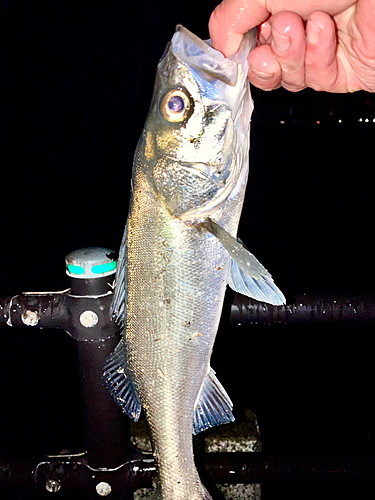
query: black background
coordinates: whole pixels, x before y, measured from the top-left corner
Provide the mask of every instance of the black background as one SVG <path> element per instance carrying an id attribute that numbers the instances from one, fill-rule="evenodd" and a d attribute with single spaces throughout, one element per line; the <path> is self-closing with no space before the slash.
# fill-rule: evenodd
<path id="1" fill-rule="evenodd" d="M 5 297 L 24 291 L 65 289 L 64 256 L 71 251 L 86 246 L 119 247 L 126 218 L 133 152 L 147 113 L 153 87 L 156 64 L 179 22 L 204 39 L 208 37 L 207 22 L 216 1 L 201 2 L 37 1 L 1 1 L 0 100 L 1 104 L 0 211 L 1 215 L 0 294 Z M 374 96 L 364 91 L 349 95 L 332 95 L 308 90 L 295 94 L 285 91 L 263 92 L 253 88 L 255 107 L 251 136 L 251 175 L 239 235 L 270 272 L 291 303 L 296 292 L 372 293 L 374 276 L 373 245 Z M 265 446 L 271 451 L 374 450 L 373 371 L 373 330 L 364 326 L 237 326 L 222 322 L 214 352 L 213 367 L 234 401 L 237 414 L 250 407 L 257 413 Z M 2 328 L 0 360 L 0 454 L 22 455 L 83 449 L 75 344 L 63 331 L 41 331 L 31 337 L 29 332 Z M 309 498 L 294 487 L 287 491 L 288 497 Z M 280 498 L 281 490 L 270 491 L 269 498 Z M 326 488 L 317 492 L 321 499 Z"/>

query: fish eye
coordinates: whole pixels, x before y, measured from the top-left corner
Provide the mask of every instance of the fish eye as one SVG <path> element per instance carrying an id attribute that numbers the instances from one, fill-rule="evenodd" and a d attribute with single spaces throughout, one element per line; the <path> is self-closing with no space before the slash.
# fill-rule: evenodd
<path id="1" fill-rule="evenodd" d="M 160 110 L 162 115 L 167 121 L 172 122 L 181 122 L 186 119 L 188 115 L 191 108 L 191 103 L 189 98 L 187 94 L 181 90 L 177 89 L 174 89 L 167 92 L 164 96 L 161 101 Z"/>

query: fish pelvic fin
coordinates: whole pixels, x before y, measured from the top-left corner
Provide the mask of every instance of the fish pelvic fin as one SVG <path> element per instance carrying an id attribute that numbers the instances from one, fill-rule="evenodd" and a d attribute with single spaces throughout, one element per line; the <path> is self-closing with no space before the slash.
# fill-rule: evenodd
<path id="1" fill-rule="evenodd" d="M 136 392 L 127 372 L 126 359 L 126 349 L 123 338 L 107 360 L 104 367 L 103 378 L 105 383 L 114 399 L 128 417 L 135 421 L 138 421 L 142 407 L 138 399 Z"/>
<path id="2" fill-rule="evenodd" d="M 234 417 L 232 413 L 233 404 L 225 390 L 217 378 L 213 369 L 211 367 L 203 382 L 201 390 L 196 403 L 193 424 L 193 434 L 199 434 L 198 433 L 214 426 L 232 422 L 234 421 Z"/>
<path id="3" fill-rule="evenodd" d="M 275 305 L 281 305 L 286 303 L 285 297 L 275 284 L 270 273 L 264 267 L 256 258 L 242 243 L 232 236 L 224 229 L 209 218 L 201 224 L 208 231 L 216 237 L 228 252 L 232 259 L 228 284 L 234 291 L 250 297 L 257 300 Z"/>

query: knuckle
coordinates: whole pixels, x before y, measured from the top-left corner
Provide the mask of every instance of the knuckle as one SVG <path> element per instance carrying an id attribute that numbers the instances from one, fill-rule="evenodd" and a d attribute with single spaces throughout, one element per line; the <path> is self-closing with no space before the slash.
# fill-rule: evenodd
<path id="1" fill-rule="evenodd" d="M 338 76 L 336 71 L 328 71 L 328 67 L 326 72 L 308 72 L 306 75 L 306 85 L 316 91 L 320 91 L 331 92 L 336 88 L 337 84 L 337 80 Z"/>
<path id="2" fill-rule="evenodd" d="M 375 39 L 369 39 L 368 37 L 364 38 L 362 37 L 361 39 L 353 40 L 353 48 L 356 53 L 361 61 L 367 66 L 375 71 Z"/>
<path id="3" fill-rule="evenodd" d="M 293 84 L 286 82 L 282 82 L 282 86 L 287 90 L 291 92 L 298 92 L 305 89 L 308 86 L 304 83 L 306 82 L 301 82 L 294 84 Z"/>
<path id="4" fill-rule="evenodd" d="M 306 87 L 304 65 L 299 65 L 295 67 L 282 67 L 282 86 L 288 90 L 293 91 L 298 91 L 303 89 Z"/>

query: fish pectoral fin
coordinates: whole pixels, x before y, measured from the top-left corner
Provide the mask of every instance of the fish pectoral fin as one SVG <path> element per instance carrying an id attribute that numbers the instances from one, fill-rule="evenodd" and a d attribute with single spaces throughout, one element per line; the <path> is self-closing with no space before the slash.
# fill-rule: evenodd
<path id="1" fill-rule="evenodd" d="M 121 408 L 126 415 L 135 421 L 138 421 L 142 408 L 133 385 L 127 373 L 125 344 L 122 339 L 109 357 L 104 367 L 103 378 L 105 383 L 116 402 Z"/>
<path id="2" fill-rule="evenodd" d="M 203 224 L 204 228 L 216 237 L 228 252 L 232 259 L 228 285 L 235 291 L 260 301 L 269 303 L 273 305 L 281 305 L 286 303 L 284 295 L 275 284 L 271 275 L 249 250 L 239 241 L 213 221 L 208 218 Z"/>
<path id="3" fill-rule="evenodd" d="M 202 387 L 195 406 L 195 409 L 193 425 L 193 433 L 194 435 L 211 427 L 222 424 L 229 423 L 234 421 L 234 417 L 232 413 L 233 404 L 225 390 L 217 378 L 212 368 L 211 367 L 203 382 Z"/>
<path id="4" fill-rule="evenodd" d="M 271 278 L 267 276 L 264 276 L 258 279 L 252 277 L 244 273 L 235 260 L 232 259 L 228 283 L 231 288 L 238 293 L 245 295 L 256 300 L 278 306 L 286 303 L 284 295 L 282 293 Z"/>

